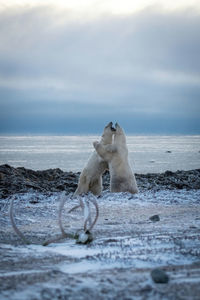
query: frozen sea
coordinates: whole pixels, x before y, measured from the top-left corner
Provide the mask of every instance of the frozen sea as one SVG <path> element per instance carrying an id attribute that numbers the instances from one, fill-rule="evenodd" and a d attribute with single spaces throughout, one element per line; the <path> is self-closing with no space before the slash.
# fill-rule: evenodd
<path id="1" fill-rule="evenodd" d="M 35 170 L 42 170 L 52 168 L 59 168 L 65 171 L 81 171 L 89 158 L 93 150 L 92 142 L 100 139 L 100 136 L 88 135 L 83 136 L 0 136 L 0 164 L 8 164 L 15 167 L 23 167 Z M 129 158 L 131 166 L 135 173 L 151 173 L 163 172 L 167 170 L 175 171 L 178 170 L 187 170 L 200 168 L 200 135 L 186 136 L 133 136 L 128 135 L 127 141 L 129 152 Z"/>

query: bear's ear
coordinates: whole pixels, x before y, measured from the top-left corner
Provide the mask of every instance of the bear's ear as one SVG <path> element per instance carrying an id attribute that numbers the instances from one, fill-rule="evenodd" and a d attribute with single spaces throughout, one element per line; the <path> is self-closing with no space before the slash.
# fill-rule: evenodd
<path id="1" fill-rule="evenodd" d="M 111 128 L 113 124 L 113 122 L 109 122 L 105 127 L 106 128 Z"/>

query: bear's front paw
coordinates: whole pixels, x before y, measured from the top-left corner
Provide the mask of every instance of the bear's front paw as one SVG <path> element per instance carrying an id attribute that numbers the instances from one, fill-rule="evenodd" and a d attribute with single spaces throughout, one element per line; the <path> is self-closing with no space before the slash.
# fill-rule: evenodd
<path id="1" fill-rule="evenodd" d="M 94 141 L 93 144 L 94 148 L 96 149 L 99 144 L 99 142 L 98 141 Z"/>

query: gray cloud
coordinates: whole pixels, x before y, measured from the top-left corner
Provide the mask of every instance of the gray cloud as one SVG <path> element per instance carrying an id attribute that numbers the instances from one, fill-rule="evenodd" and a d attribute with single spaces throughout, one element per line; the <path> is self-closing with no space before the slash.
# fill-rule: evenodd
<path id="1" fill-rule="evenodd" d="M 105 16 L 92 20 L 71 20 L 69 12 L 53 11 L 49 6 L 20 10 L 14 9 L 0 12 L 0 100 L 1 132 L 7 131 L 11 132 L 19 126 L 19 119 L 21 126 L 18 130 L 26 129 L 27 121 L 32 119 L 28 130 L 35 132 L 39 125 L 47 131 L 52 118 L 54 126 L 49 131 L 63 132 L 66 124 L 70 131 L 88 130 L 92 127 L 99 132 L 98 127 L 109 118 L 121 120 L 130 132 L 153 132 L 170 132 L 195 133 L 200 132 L 198 117 L 200 112 L 200 41 L 198 37 L 200 29 L 200 19 L 198 14 L 191 10 L 168 13 L 151 9 L 129 16 Z M 138 126 L 132 125 L 134 119 Z M 45 127 L 41 120 L 46 120 Z"/>

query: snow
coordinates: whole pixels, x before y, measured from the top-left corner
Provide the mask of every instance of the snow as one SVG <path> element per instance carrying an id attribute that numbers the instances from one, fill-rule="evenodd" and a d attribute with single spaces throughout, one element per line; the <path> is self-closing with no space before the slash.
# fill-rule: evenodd
<path id="1" fill-rule="evenodd" d="M 186 285 L 196 285 L 188 291 L 196 293 L 200 282 L 199 276 L 200 270 L 198 266 L 200 254 L 200 237 L 199 233 L 200 223 L 200 190 L 167 190 L 153 191 L 149 190 L 135 195 L 127 193 L 115 193 L 103 192 L 103 196 L 97 199 L 99 206 L 100 215 L 98 221 L 93 230 L 94 240 L 90 245 L 79 245 L 72 239 L 65 239 L 59 242 L 51 244 L 45 247 L 40 244 L 48 236 L 54 236 L 59 234 L 58 219 L 59 193 L 48 196 L 37 193 L 38 203 L 31 205 L 30 201 L 36 197 L 36 193 L 29 193 L 22 195 L 18 195 L 14 205 L 16 209 L 15 217 L 17 224 L 24 233 L 27 238 L 33 241 L 31 245 L 24 245 L 14 233 L 10 224 L 8 213 L 8 199 L 2 199 L 2 206 L 0 223 L 1 229 L 0 245 L 1 265 L 0 277 L 5 284 L 14 277 L 17 283 L 14 292 L 12 287 L 5 289 L 0 295 L 0 299 L 31 299 L 37 295 L 36 299 L 42 299 L 42 291 L 52 289 L 54 285 L 46 286 L 47 282 L 53 282 L 48 272 L 58 271 L 57 284 L 53 293 L 59 289 L 70 295 L 79 291 L 84 281 L 84 288 L 92 289 L 90 279 L 99 280 L 99 286 L 103 285 L 104 274 L 109 274 L 116 283 L 116 291 L 121 289 L 125 293 L 127 281 L 131 289 L 131 281 L 141 280 L 141 274 L 146 274 L 143 285 L 138 283 L 138 288 L 144 289 L 150 285 L 152 290 L 156 287 L 151 283 L 148 273 L 155 267 L 170 269 L 170 283 L 173 291 L 173 285 L 180 285 L 181 290 Z M 77 204 L 69 196 L 63 214 L 63 222 L 65 229 L 74 232 L 83 228 L 84 217 L 79 209 L 67 215 L 67 211 Z M 72 276 L 75 290 L 65 290 L 62 283 L 64 276 Z M 24 283 L 26 287 L 24 293 L 20 290 L 21 278 L 28 277 L 32 288 Z M 152 222 L 149 218 L 155 214 L 159 215 L 160 221 Z M 117 278 L 126 273 L 124 282 Z M 76 277 L 82 284 L 76 283 Z M 189 270 L 190 278 L 185 270 Z M 173 295 L 177 295 L 175 289 Z M 110 297 L 114 297 L 111 291 Z M 91 209 L 94 214 L 94 208 Z"/>

